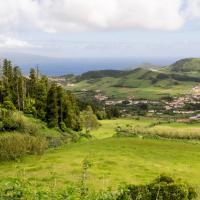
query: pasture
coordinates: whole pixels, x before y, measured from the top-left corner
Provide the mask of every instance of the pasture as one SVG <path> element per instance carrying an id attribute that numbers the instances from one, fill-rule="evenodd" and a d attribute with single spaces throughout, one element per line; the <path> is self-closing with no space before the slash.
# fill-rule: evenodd
<path id="1" fill-rule="evenodd" d="M 200 144 L 181 140 L 160 140 L 136 138 L 120 138 L 112 137 L 115 132 L 115 127 L 119 125 L 125 125 L 130 124 L 147 126 L 157 119 L 149 120 L 145 118 L 140 120 L 123 119 L 113 120 L 105 120 L 101 121 L 101 127 L 97 130 L 93 131 L 94 139 L 65 145 L 56 149 L 50 149 L 42 156 L 28 156 L 16 162 L 4 162 L 0 163 L 0 178 L 1 182 L 16 176 L 19 170 L 23 170 L 26 177 L 32 181 L 37 181 L 43 188 L 47 184 L 51 183 L 53 178 L 56 182 L 56 187 L 60 188 L 69 183 L 77 183 L 79 182 L 82 170 L 82 161 L 86 158 L 92 162 L 92 166 L 89 170 L 88 184 L 91 188 L 99 190 L 109 187 L 115 188 L 122 183 L 147 183 L 153 179 L 161 173 L 166 173 L 174 177 L 183 179 L 189 183 L 196 186 L 200 185 Z M 189 128 L 183 124 L 176 124 L 175 122 L 174 127 Z M 192 125 L 199 129 L 198 124 Z M 171 126 L 163 124 L 162 127 Z"/>

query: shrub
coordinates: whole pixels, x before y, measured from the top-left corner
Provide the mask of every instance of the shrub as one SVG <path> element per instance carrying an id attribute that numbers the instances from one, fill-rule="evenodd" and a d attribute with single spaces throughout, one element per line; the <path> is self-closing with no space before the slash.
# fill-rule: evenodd
<path id="1" fill-rule="evenodd" d="M 3 107 L 7 109 L 8 110 L 16 110 L 16 109 L 13 103 L 11 103 L 13 102 L 9 100 L 5 100 L 3 103 Z"/>
<path id="2" fill-rule="evenodd" d="M 163 200 L 191 200 L 196 198 L 197 194 L 193 188 L 189 186 L 185 183 L 178 181 L 176 181 L 170 177 L 165 175 L 161 175 L 161 176 L 155 179 L 152 183 L 145 185 L 138 185 L 140 186 L 133 185 L 129 185 L 128 187 L 130 194 L 132 200 L 138 200 L 136 199 L 145 200 L 156 200 L 154 199 Z"/>
<path id="3" fill-rule="evenodd" d="M 53 137 L 49 136 L 47 137 L 48 143 L 48 147 L 51 148 L 55 148 L 61 146 L 63 143 L 63 141 L 61 137 Z"/>
<path id="4" fill-rule="evenodd" d="M 1 121 L 2 119 L 3 128 L 1 128 L 5 131 L 10 131 L 19 130 L 21 129 L 22 131 L 25 127 L 25 123 L 20 113 L 16 113 L 11 111 L 6 110 L 3 115 Z"/>
<path id="5" fill-rule="evenodd" d="M 3 129 L 6 131 L 10 131 L 17 130 L 19 128 L 17 123 L 16 122 L 13 118 L 9 118 L 7 117 L 2 120 L 3 125 Z"/>
<path id="6" fill-rule="evenodd" d="M 47 140 L 41 137 L 36 137 L 25 134 L 14 133 L 12 134 L 4 134 L 0 136 L 0 161 L 11 160 L 15 160 L 27 154 L 34 154 L 39 155 L 43 154 L 45 150 L 47 147 Z"/>
<path id="7" fill-rule="evenodd" d="M 37 182 L 34 184 L 25 177 L 24 173 L 19 174 L 17 178 L 10 179 L 5 182 L 0 182 L 0 199 L 3 200 L 37 200 L 35 199 L 42 200 L 48 199 L 61 200 L 193 200 L 197 198 L 197 195 L 193 188 L 182 182 L 173 180 L 172 178 L 164 175 L 162 175 L 155 180 L 151 183 L 146 185 L 129 185 L 119 189 L 114 192 L 109 189 L 102 191 L 97 192 L 88 190 L 86 190 L 85 185 L 71 185 L 67 185 L 66 189 L 62 190 L 57 190 L 54 183 L 45 185 L 45 189 L 37 186 Z M 86 171 L 84 169 L 83 176 L 85 182 L 85 175 Z M 88 162 L 84 162 L 88 168 Z M 85 191 L 84 195 L 83 196 L 82 191 Z"/>

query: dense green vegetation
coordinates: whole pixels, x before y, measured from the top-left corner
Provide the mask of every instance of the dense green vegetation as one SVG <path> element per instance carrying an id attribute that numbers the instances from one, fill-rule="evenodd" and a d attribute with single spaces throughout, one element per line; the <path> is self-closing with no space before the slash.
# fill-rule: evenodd
<path id="1" fill-rule="evenodd" d="M 95 101 L 92 97 L 100 92 L 93 90 L 102 90 L 104 94 L 112 98 L 118 98 L 132 96 L 139 98 L 147 98 L 147 94 L 151 94 L 150 99 L 166 98 L 171 100 L 171 96 L 184 93 L 192 87 L 200 82 L 198 75 L 198 60 L 192 59 L 187 59 L 178 62 L 168 68 L 155 69 L 140 68 L 128 71 L 108 70 L 89 72 L 77 77 L 70 75 L 65 79 L 71 83 L 69 79 L 75 84 L 73 90 L 81 97 L 77 100 L 74 94 L 46 77 L 40 75 L 38 70 L 31 69 L 28 77 L 23 76 L 19 67 L 13 67 L 10 61 L 4 59 L 0 81 L 0 199 L 5 200 L 33 199 L 62 200 L 66 199 L 79 200 L 153 200 L 157 199 L 174 200 L 190 200 L 195 199 L 200 191 L 199 183 L 200 167 L 199 161 L 200 143 L 200 125 L 198 121 L 178 122 L 175 116 L 171 118 L 165 113 L 157 119 L 150 114 L 144 118 L 147 109 L 162 109 L 162 104 L 150 104 L 140 103 L 128 108 L 126 100 L 122 102 L 120 107 L 116 105 L 102 105 L 100 101 Z M 123 114 L 122 109 L 129 109 L 132 115 L 127 118 L 120 118 Z M 189 62 L 194 67 L 192 74 L 188 73 Z M 198 108 L 199 104 L 192 105 L 188 104 L 189 109 Z M 87 94 L 80 90 L 87 90 Z M 184 66 L 183 70 L 180 66 Z"/>
<path id="2" fill-rule="evenodd" d="M 46 121 L 49 127 L 61 127 L 63 125 L 74 130 L 80 130 L 81 128 L 78 106 L 77 107 L 75 98 L 71 92 L 65 92 L 63 88 L 55 83 L 49 84 L 48 78 L 44 76 L 39 77 L 39 71 L 31 68 L 29 78 L 26 78 L 23 76 L 19 67 L 13 67 L 10 61 L 9 62 L 6 58 L 3 63 L 2 70 L 3 73 L 0 82 L 0 91 L 1 97 L 0 102 L 3 108 L 10 110 L 18 110 L 26 112 L 24 113 L 32 114 L 44 121 Z"/>
<path id="3" fill-rule="evenodd" d="M 70 139 L 78 140 L 80 134 L 75 132 L 82 130 L 82 124 L 78 105 L 75 97 L 71 92 L 63 90 L 63 87 L 55 83 L 50 82 L 47 77 L 40 75 L 38 70 L 32 69 L 31 68 L 29 78 L 22 75 L 20 67 L 13 67 L 11 61 L 5 59 L 1 67 L 0 88 L 0 161 L 10 159 L 15 160 L 27 154 L 42 154 L 47 147 L 54 147 L 62 144 L 66 140 Z M 31 122 L 31 117 L 24 117 L 30 115 L 35 120 L 38 119 L 38 122 Z M 45 129 L 50 133 L 45 134 Z M 56 136 L 52 133 L 55 132 Z"/>
<path id="4" fill-rule="evenodd" d="M 91 134 L 97 139 L 87 140 L 81 142 L 68 144 L 58 148 L 48 150 L 42 157 L 34 156 L 25 157 L 18 163 L 13 162 L 1 163 L 0 168 L 0 179 L 4 182 L 17 174 L 18 169 L 23 169 L 26 173 L 26 178 L 31 182 L 37 181 L 39 187 L 51 184 L 52 182 L 51 174 L 53 173 L 57 183 L 55 187 L 58 190 L 62 189 L 65 184 L 78 184 L 82 171 L 82 162 L 86 157 L 91 161 L 92 165 L 89 171 L 87 183 L 89 188 L 98 190 L 106 188 L 110 186 L 115 190 L 118 185 L 124 182 L 134 184 L 145 184 L 152 180 L 161 173 L 168 173 L 174 177 L 183 179 L 192 185 L 198 188 L 200 172 L 199 156 L 200 146 L 198 141 L 190 142 L 179 140 L 164 140 L 141 138 L 112 137 L 116 132 L 116 127 L 120 125 L 149 126 L 158 119 L 152 119 L 151 121 L 147 118 L 141 118 L 140 120 L 136 119 L 103 120 L 99 129 L 91 131 Z M 169 124 L 159 124 L 164 128 L 169 126 L 180 129 L 199 128 L 199 124 L 195 124 L 187 125 L 183 123 L 173 123 Z"/>

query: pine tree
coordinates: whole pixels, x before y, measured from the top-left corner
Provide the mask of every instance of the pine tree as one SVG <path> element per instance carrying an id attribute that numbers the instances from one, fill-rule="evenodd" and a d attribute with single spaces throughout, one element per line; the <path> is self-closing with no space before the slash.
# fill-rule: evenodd
<path id="1" fill-rule="evenodd" d="M 58 114 L 57 97 L 57 87 L 55 83 L 53 83 L 50 88 L 48 92 L 47 99 L 46 116 L 46 120 L 49 127 L 57 127 L 58 125 Z"/>
<path id="2" fill-rule="evenodd" d="M 31 68 L 29 78 L 30 78 L 28 90 L 29 91 L 29 95 L 32 99 L 33 97 L 34 99 L 36 90 L 37 82 L 37 74 L 35 69 L 33 68 Z"/>
<path id="3" fill-rule="evenodd" d="M 9 61 L 6 59 L 4 59 L 3 64 L 3 76 L 8 78 L 8 71 Z"/>
<path id="4" fill-rule="evenodd" d="M 47 81 L 46 77 L 42 77 L 42 79 L 38 81 L 35 92 L 35 105 L 37 117 L 38 117 L 43 120 L 45 120 L 46 113 L 46 109 L 47 93 L 47 88 L 48 90 L 47 85 L 48 87 L 47 83 L 48 79 Z"/>
<path id="5" fill-rule="evenodd" d="M 1 79 L 0 81 L 0 103 L 3 103 L 3 94 L 4 96 L 3 91 L 3 83 Z"/>
<path id="6" fill-rule="evenodd" d="M 9 84 L 12 90 L 13 80 L 13 69 L 11 61 L 7 61 L 7 76 Z"/>
<path id="7" fill-rule="evenodd" d="M 3 62 L 3 87 L 2 85 L 3 89 L 3 99 L 7 98 L 6 99 L 8 100 L 9 99 L 11 100 L 12 97 L 10 87 L 11 89 L 9 79 L 9 66 L 10 64 L 8 60 L 6 58 Z"/>
<path id="8" fill-rule="evenodd" d="M 65 122 L 66 126 L 67 127 L 72 129 L 76 131 L 82 130 L 80 129 L 82 128 L 81 125 L 80 112 L 75 98 L 73 94 L 69 91 L 68 90 L 64 98 L 63 109 L 63 121 Z"/>
<path id="9" fill-rule="evenodd" d="M 63 88 L 60 86 L 58 86 L 57 89 L 57 99 L 58 113 L 58 123 L 60 127 L 63 121 L 63 113 L 64 99 L 64 94 L 65 96 Z"/>
<path id="10" fill-rule="evenodd" d="M 23 110 L 24 108 L 24 100 L 25 96 L 24 85 L 24 77 L 22 75 L 21 70 L 17 65 L 15 68 L 14 66 L 13 73 L 13 101 L 15 105 L 19 110 Z"/>

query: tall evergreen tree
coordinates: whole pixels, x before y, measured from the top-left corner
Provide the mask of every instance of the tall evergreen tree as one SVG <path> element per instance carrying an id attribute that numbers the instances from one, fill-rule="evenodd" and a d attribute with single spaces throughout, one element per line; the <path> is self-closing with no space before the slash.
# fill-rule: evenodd
<path id="1" fill-rule="evenodd" d="M 58 113 L 58 125 L 61 126 L 61 124 L 63 121 L 63 112 L 64 100 L 64 96 L 65 96 L 63 88 L 60 86 L 58 86 L 57 89 L 57 99 Z"/>
<path id="2" fill-rule="evenodd" d="M 15 68 L 14 66 L 13 73 L 13 100 L 15 105 L 19 110 L 23 110 L 24 108 L 24 100 L 25 96 L 24 85 L 24 77 L 22 75 L 21 70 L 17 65 Z"/>
<path id="3" fill-rule="evenodd" d="M 48 87 L 47 83 L 48 79 L 47 81 L 46 77 L 43 77 L 42 79 L 38 81 L 35 92 L 35 105 L 37 117 L 38 117 L 43 120 L 45 120 L 46 114 L 47 95 L 47 91 Z"/>
<path id="4" fill-rule="evenodd" d="M 73 94 L 69 91 L 68 90 L 65 96 L 63 107 L 63 120 L 68 128 L 70 128 L 76 131 L 82 130 L 81 129 L 81 125 L 80 112 L 75 98 Z"/>
<path id="5" fill-rule="evenodd" d="M 35 69 L 33 68 L 31 68 L 29 78 L 30 78 L 29 85 L 29 95 L 32 99 L 33 97 L 34 99 L 36 90 L 37 82 L 37 74 Z"/>
<path id="6" fill-rule="evenodd" d="M 3 103 L 3 94 L 4 96 L 3 91 L 3 83 L 1 79 L 0 81 L 0 103 Z"/>
<path id="7" fill-rule="evenodd" d="M 6 98 L 7 100 L 12 98 L 11 91 L 11 87 L 9 77 L 9 72 L 10 70 L 9 69 L 10 63 L 6 58 L 3 62 L 3 99 Z"/>
<path id="8" fill-rule="evenodd" d="M 49 127 L 57 127 L 58 125 L 58 114 L 57 97 L 57 87 L 55 83 L 53 83 L 50 88 L 48 92 L 47 99 L 46 116 L 46 120 Z"/>
<path id="9" fill-rule="evenodd" d="M 8 77 L 8 71 L 9 61 L 6 59 L 4 59 L 3 64 L 3 76 Z"/>

